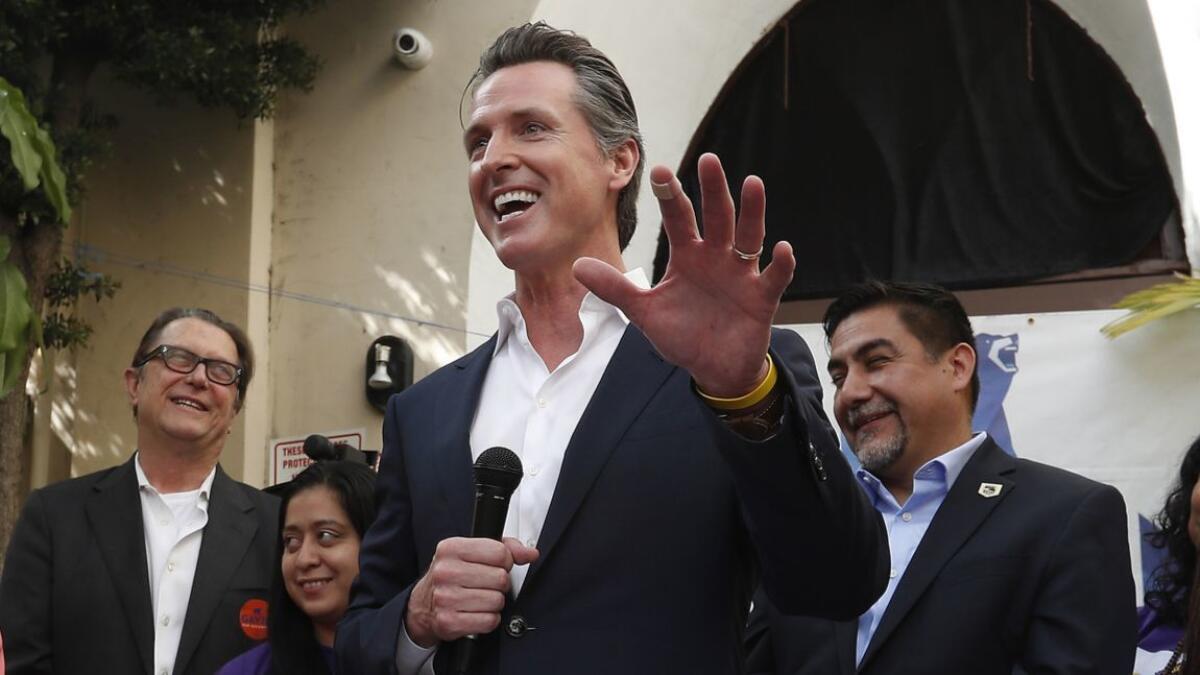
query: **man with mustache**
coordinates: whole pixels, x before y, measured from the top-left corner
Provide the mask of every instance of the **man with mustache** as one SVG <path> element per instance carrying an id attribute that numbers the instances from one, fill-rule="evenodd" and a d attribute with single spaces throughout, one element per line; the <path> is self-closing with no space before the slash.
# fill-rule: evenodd
<path id="1" fill-rule="evenodd" d="M 1115 489 L 1056 468 L 1007 455 L 984 433 L 972 433 L 971 420 L 979 389 L 972 329 L 964 309 L 950 292 L 928 284 L 869 282 L 850 289 L 830 305 L 823 322 L 830 351 L 828 369 L 835 387 L 835 417 L 862 466 L 858 478 L 887 525 L 891 554 L 890 580 L 884 594 L 858 620 L 840 621 L 783 616 L 761 593 L 757 598 L 748 641 L 751 673 L 787 674 L 913 673 L 946 674 L 1075 673 L 1126 675 L 1132 670 L 1135 635 L 1134 591 L 1123 499 Z"/>

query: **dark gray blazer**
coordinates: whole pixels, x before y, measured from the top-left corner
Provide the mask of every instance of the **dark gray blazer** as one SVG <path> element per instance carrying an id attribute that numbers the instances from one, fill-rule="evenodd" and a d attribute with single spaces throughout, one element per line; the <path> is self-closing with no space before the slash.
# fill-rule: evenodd
<path id="1" fill-rule="evenodd" d="M 857 672 L 865 674 L 996 675 L 1015 673 L 1129 675 L 1132 671 L 1136 639 L 1135 597 L 1123 498 L 1114 488 L 1056 468 L 1007 455 L 989 439 L 968 462 L 929 526 L 874 633 Z M 784 616 L 760 593 L 751 617 L 748 641 L 750 672 L 795 675 L 849 675 L 855 672 L 856 620 L 842 622 Z M 1001 484 L 1000 494 L 990 498 L 980 495 L 980 483 Z"/>
<path id="2" fill-rule="evenodd" d="M 31 493 L 13 533 L 0 586 L 0 624 L 9 674 L 43 673 L 91 675 L 97 673 L 152 674 L 154 631 L 142 514 L 133 459 L 117 467 L 49 486 Z M 230 659 L 254 645 L 240 627 L 239 610 L 249 598 L 267 599 L 275 561 L 278 499 L 229 478 L 218 465 L 211 489 L 208 514 L 174 671 L 181 675 L 209 675 Z"/>
<path id="3" fill-rule="evenodd" d="M 652 674 L 727 675 L 744 669 L 741 643 L 750 596 L 759 574 L 778 601 L 794 611 L 841 617 L 854 616 L 869 607 L 886 583 L 886 549 L 881 520 L 857 486 L 820 407 L 820 389 L 810 353 L 795 332 L 775 331 L 771 349 L 791 401 L 781 433 L 767 442 L 752 443 L 729 431 L 695 396 L 688 373 L 665 361 L 634 326 L 628 327 L 571 438 L 538 544 L 540 558 L 531 566 L 519 596 L 506 604 L 500 629 L 479 639 L 475 673 L 525 675 L 625 675 Z M 427 568 L 439 540 L 470 533 L 474 497 L 469 435 L 495 339 L 391 399 L 387 412 L 379 486 L 380 514 L 364 538 L 359 577 L 348 613 L 336 632 L 338 659 L 342 673 L 390 673 L 410 590 Z M 438 673 L 444 671 L 449 648 L 438 651 Z"/>

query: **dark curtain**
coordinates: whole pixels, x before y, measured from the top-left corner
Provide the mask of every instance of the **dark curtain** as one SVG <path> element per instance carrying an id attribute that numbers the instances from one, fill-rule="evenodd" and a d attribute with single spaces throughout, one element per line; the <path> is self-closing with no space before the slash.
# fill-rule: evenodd
<path id="1" fill-rule="evenodd" d="M 696 139 L 679 176 L 698 205 L 695 160 L 701 152 L 714 151 L 722 158 L 735 196 L 745 174 L 758 174 L 768 187 L 767 252 L 777 240 L 788 239 L 797 251 L 799 269 L 784 299 L 827 297 L 864 278 L 934 281 L 953 288 L 1003 286 L 1045 276 L 1129 263 L 1155 243 L 1178 206 L 1163 156 L 1138 99 L 1109 57 L 1052 2 L 1025 0 L 807 0 L 771 34 L 733 76 Z M 663 235 L 655 262 L 655 279 L 664 272 L 668 248 Z"/>

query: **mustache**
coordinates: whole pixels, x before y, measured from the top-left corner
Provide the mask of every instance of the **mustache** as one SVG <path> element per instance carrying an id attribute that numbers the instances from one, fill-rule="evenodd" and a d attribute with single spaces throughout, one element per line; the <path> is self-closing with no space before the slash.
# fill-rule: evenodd
<path id="1" fill-rule="evenodd" d="M 895 412 L 896 408 L 894 404 L 888 401 L 877 401 L 865 403 L 848 411 L 847 420 L 851 428 L 857 428 L 866 422 L 876 417 Z"/>

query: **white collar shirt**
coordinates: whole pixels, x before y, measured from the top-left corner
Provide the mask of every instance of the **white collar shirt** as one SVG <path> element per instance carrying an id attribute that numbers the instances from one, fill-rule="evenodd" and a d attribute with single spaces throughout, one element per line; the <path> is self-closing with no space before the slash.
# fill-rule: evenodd
<path id="1" fill-rule="evenodd" d="M 173 672 L 198 560 L 204 528 L 208 520 L 209 495 L 215 475 L 215 465 L 197 490 L 174 493 L 161 493 L 151 485 L 142 468 L 139 456 L 135 461 L 145 538 L 147 566 L 154 623 L 154 675 L 169 675 Z"/>
<path id="2" fill-rule="evenodd" d="M 550 372 L 529 341 L 526 324 L 512 294 L 497 303 L 499 326 L 492 360 L 485 378 L 469 438 L 473 461 L 485 450 L 499 445 L 510 449 L 520 457 L 525 474 L 510 501 L 504 534 L 536 548 L 556 486 L 567 446 L 628 325 L 628 318 L 616 308 L 588 292 L 578 311 L 584 334 L 579 349 Z M 514 566 L 511 572 L 513 595 L 519 594 L 529 566 Z M 644 272 L 639 268 L 624 275 L 640 287 L 649 287 Z"/>
<path id="3" fill-rule="evenodd" d="M 486 374 L 470 434 L 472 461 L 491 446 L 507 447 L 520 457 L 525 476 L 511 497 L 503 534 L 536 548 L 555 488 L 567 446 L 629 323 L 625 314 L 589 292 L 582 301 L 578 314 L 585 334 L 577 352 L 565 358 L 552 373 L 529 343 L 526 324 L 512 294 L 497 302 L 498 328 L 492 360 Z M 397 644 L 396 665 L 400 675 L 433 675 L 432 664 L 436 648 L 422 648 L 413 643 L 405 628 Z M 517 565 L 510 572 L 514 596 L 520 593 L 529 565 Z M 642 289 L 650 286 L 641 268 L 627 272 L 625 276 Z"/>

